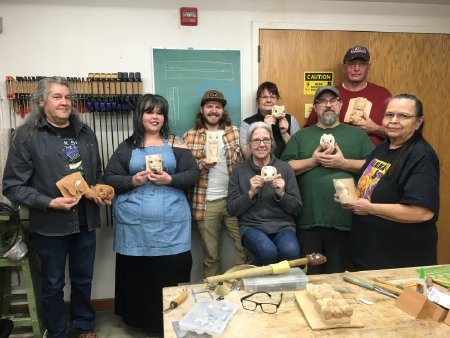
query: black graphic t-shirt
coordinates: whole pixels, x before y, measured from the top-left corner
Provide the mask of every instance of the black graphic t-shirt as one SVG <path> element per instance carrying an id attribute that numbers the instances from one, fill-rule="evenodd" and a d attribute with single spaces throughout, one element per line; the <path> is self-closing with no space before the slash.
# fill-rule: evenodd
<path id="1" fill-rule="evenodd" d="M 386 174 L 391 165 L 391 164 L 376 158 L 375 158 L 370 161 L 358 182 L 357 189 L 359 196 L 368 200 L 371 201 L 371 198 L 373 191 L 379 182 Z"/>
<path id="2" fill-rule="evenodd" d="M 434 213 L 434 217 L 428 221 L 413 223 L 403 223 L 372 215 L 353 215 L 352 231 L 350 236 L 352 258 L 355 265 L 360 269 L 381 269 L 428 265 L 434 265 L 437 261 L 437 233 L 436 222 L 439 211 L 439 163 L 436 155 L 432 148 L 424 142 L 416 144 L 400 171 L 398 178 L 389 179 L 385 176 L 392 168 L 393 163 L 398 160 L 396 155 L 397 149 L 389 149 L 388 142 L 382 142 L 372 153 L 367 160 L 357 186 L 360 196 L 367 199 L 376 204 L 395 204 L 416 205 L 431 209 Z"/>
<path id="3" fill-rule="evenodd" d="M 72 124 L 67 125 L 69 126 L 63 128 L 59 128 L 53 127 L 55 131 L 62 139 L 64 143 L 71 173 L 80 172 L 84 177 L 84 170 L 82 161 L 74 128 Z M 79 225 L 82 226 L 87 225 L 87 219 L 85 205 L 86 200 L 83 196 L 76 207 L 78 210 L 79 221 Z"/>

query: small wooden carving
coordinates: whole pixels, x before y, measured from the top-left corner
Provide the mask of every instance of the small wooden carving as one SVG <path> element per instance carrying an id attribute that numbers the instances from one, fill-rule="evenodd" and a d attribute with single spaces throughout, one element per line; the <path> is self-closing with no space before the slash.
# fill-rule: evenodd
<path id="1" fill-rule="evenodd" d="M 261 175 L 263 178 L 265 182 L 269 182 L 276 178 L 277 174 L 277 170 L 276 167 L 272 166 L 264 166 L 261 170 Z"/>
<path id="2" fill-rule="evenodd" d="M 308 296 L 314 304 L 316 310 L 321 316 L 323 321 L 328 324 L 345 323 L 349 323 L 353 314 L 353 309 L 342 296 L 339 292 L 335 291 L 330 285 L 325 283 L 316 285 L 308 283 L 306 286 L 306 291 Z"/>
<path id="3" fill-rule="evenodd" d="M 339 198 L 341 204 L 347 204 L 357 200 L 359 198 L 357 193 L 354 181 L 352 178 L 347 178 L 345 179 L 333 179 L 333 183 L 337 194 L 338 194 Z"/>
<path id="4" fill-rule="evenodd" d="M 77 198 L 83 196 L 89 199 L 93 199 L 95 195 L 95 197 L 99 197 L 104 200 L 112 200 L 115 194 L 114 190 L 111 186 L 103 184 L 98 184 L 90 188 L 83 177 L 80 172 L 76 172 L 61 178 L 56 184 L 62 195 L 67 198 Z"/>
<path id="5" fill-rule="evenodd" d="M 83 196 L 89 189 L 88 185 L 83 177 L 80 172 L 76 172 L 71 174 L 64 177 L 55 183 L 57 186 L 63 196 L 63 197 L 70 198 L 72 197 L 77 198 Z"/>
<path id="6" fill-rule="evenodd" d="M 325 133 L 321 136 L 320 141 L 320 145 L 322 149 L 323 150 L 327 150 L 325 149 L 331 148 L 335 146 L 335 139 L 333 135 L 331 134 L 325 134 Z"/>
<path id="7" fill-rule="evenodd" d="M 162 155 L 160 154 L 156 154 L 152 155 L 146 155 L 146 170 L 148 171 L 150 170 L 154 172 L 159 172 L 163 170 Z"/>
<path id="8" fill-rule="evenodd" d="M 207 132 L 206 139 L 205 147 L 206 155 L 206 159 L 210 162 L 218 162 L 219 160 L 219 133 L 217 132 Z"/>
<path id="9" fill-rule="evenodd" d="M 359 97 L 350 99 L 347 111 L 343 122 L 354 124 L 364 124 L 367 117 L 369 117 L 372 105 L 370 101 L 365 98 Z"/>
<path id="10" fill-rule="evenodd" d="M 105 201 L 110 201 L 114 198 L 115 194 L 114 188 L 108 185 L 104 184 L 97 184 L 89 189 L 85 194 L 85 197 L 89 199 L 94 199 L 94 197 L 97 197 Z"/>
<path id="11" fill-rule="evenodd" d="M 272 116 L 273 116 L 277 119 L 281 119 L 285 117 L 285 106 L 283 105 L 273 105 L 272 110 Z"/>

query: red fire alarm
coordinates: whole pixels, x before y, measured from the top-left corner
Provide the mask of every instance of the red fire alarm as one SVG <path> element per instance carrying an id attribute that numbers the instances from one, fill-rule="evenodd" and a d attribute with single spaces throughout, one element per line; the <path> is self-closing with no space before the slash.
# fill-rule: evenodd
<path id="1" fill-rule="evenodd" d="M 198 21 L 197 10 L 197 8 L 193 7 L 181 7 L 180 10 L 180 21 L 181 25 L 190 26 L 196 26 Z"/>

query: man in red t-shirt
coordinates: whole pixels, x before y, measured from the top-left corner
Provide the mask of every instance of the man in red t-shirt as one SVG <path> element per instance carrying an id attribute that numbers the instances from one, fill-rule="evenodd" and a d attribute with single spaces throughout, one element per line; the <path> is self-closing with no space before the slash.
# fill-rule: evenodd
<path id="1" fill-rule="evenodd" d="M 374 144 L 378 144 L 384 139 L 385 135 L 384 131 L 381 125 L 387 103 L 391 95 L 390 91 L 384 87 L 377 85 L 366 80 L 370 67 L 370 55 L 368 49 L 363 46 L 354 46 L 347 51 L 344 57 L 343 64 L 344 79 L 343 83 L 336 86 L 342 98 L 342 106 L 339 118 L 340 121 L 358 126 L 366 132 Z M 305 125 L 307 127 L 317 123 L 317 113 L 313 110 L 309 116 Z"/>

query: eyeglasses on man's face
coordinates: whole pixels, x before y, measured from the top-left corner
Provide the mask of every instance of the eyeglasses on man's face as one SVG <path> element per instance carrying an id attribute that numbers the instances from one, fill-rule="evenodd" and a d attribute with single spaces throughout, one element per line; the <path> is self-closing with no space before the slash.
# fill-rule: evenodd
<path id="1" fill-rule="evenodd" d="M 327 106 L 329 104 L 333 106 L 337 105 L 337 103 L 341 101 L 340 100 L 339 98 L 333 98 L 329 100 L 323 99 L 321 99 L 315 102 L 316 105 L 323 107 Z"/>
<path id="2" fill-rule="evenodd" d="M 403 121 L 408 120 L 412 118 L 417 117 L 417 115 L 412 115 L 404 113 L 399 113 L 387 112 L 384 114 L 384 118 L 391 120 L 395 117 L 398 119 L 396 120 Z"/>
<path id="3" fill-rule="evenodd" d="M 271 143 L 271 139 L 269 138 L 265 138 L 261 139 L 253 139 L 249 142 L 254 146 L 256 147 L 259 146 L 262 142 L 265 145 L 270 145 Z"/>
<path id="4" fill-rule="evenodd" d="M 349 61 L 345 63 L 348 67 L 354 68 L 358 67 L 361 68 L 365 68 L 367 67 L 369 63 L 366 61 Z"/>
<path id="5" fill-rule="evenodd" d="M 258 97 L 263 100 L 274 100 L 278 99 L 278 96 L 274 95 L 267 95 L 263 96 Z"/>
<path id="6" fill-rule="evenodd" d="M 268 296 L 270 298 L 272 298 L 272 295 L 270 293 L 262 291 L 258 291 L 248 295 L 241 298 L 241 303 L 243 308 L 247 310 L 254 311 L 255 311 L 258 306 L 260 306 L 261 310 L 265 313 L 272 314 L 276 313 L 282 301 L 283 295 L 283 293 L 280 294 L 280 298 L 278 302 L 274 303 L 270 302 L 258 302 L 251 299 L 249 299 L 258 294 L 264 294 Z"/>

